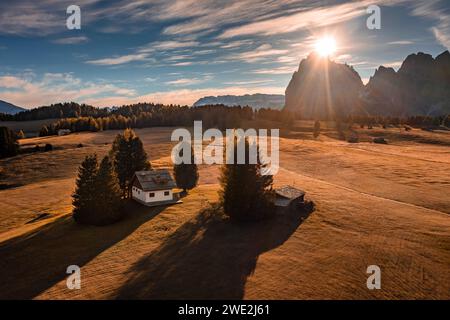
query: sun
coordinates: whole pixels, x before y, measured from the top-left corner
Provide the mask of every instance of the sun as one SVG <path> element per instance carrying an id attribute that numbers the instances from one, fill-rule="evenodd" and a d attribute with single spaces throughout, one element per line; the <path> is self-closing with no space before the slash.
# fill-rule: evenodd
<path id="1" fill-rule="evenodd" d="M 335 39 L 332 37 L 324 37 L 319 39 L 318 39 L 315 45 L 315 51 L 322 57 L 328 57 L 333 54 L 335 53 L 337 48 Z"/>

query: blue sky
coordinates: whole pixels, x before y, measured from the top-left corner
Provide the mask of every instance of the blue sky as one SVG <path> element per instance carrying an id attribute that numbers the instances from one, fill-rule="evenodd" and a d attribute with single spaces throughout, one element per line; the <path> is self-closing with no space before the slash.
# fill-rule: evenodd
<path id="1" fill-rule="evenodd" d="M 315 42 L 323 36 L 333 36 L 336 40 L 338 49 L 332 58 L 353 65 L 366 83 L 379 65 L 397 67 L 408 54 L 421 51 L 436 55 L 450 48 L 450 4 L 448 0 L 315 1 L 309 0 L 141 0 L 137 1 L 62 0 L 22 1 L 0 2 L 0 99 L 28 108 L 64 101 L 84 102 L 102 107 L 138 102 L 158 102 L 190 105 L 200 97 L 211 95 L 256 93 L 283 93 L 300 60 L 313 51 Z M 81 8 L 81 30 L 67 30 L 66 25 L 66 8 L 73 3 Z M 367 7 L 373 4 L 381 7 L 381 30 L 370 30 L 366 27 Z"/>

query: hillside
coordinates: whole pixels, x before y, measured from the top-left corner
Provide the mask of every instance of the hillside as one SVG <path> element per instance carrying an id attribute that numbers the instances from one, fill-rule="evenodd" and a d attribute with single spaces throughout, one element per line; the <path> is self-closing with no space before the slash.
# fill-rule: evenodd
<path id="1" fill-rule="evenodd" d="M 171 299 L 398 299 L 449 299 L 450 225 L 450 199 L 441 195 L 450 183 L 449 132 L 433 133 L 421 130 L 401 131 L 396 128 L 357 129 L 361 139 L 367 140 L 382 135 L 389 139 L 390 145 L 380 145 L 366 142 L 351 144 L 337 140 L 333 123 L 322 122 L 322 135 L 317 139 L 312 138 L 313 122 L 297 121 L 294 131 L 280 141 L 280 172 L 275 178 L 275 186 L 290 184 L 307 191 L 307 198 L 315 201 L 316 209 L 309 217 L 281 216 L 277 220 L 250 225 L 239 225 L 210 214 L 212 204 L 218 200 L 219 166 L 200 165 L 200 185 L 188 193 L 181 204 L 152 209 L 129 203 L 127 218 L 116 224 L 99 228 L 76 225 L 69 216 L 73 189 L 78 166 L 86 154 L 96 152 L 100 157 L 107 153 L 118 130 L 29 139 L 20 142 L 29 145 L 52 143 L 54 151 L 26 155 L 0 160 L 5 173 L 0 182 L 16 185 L 0 191 L 3 201 L 0 211 L 0 253 L 6 263 L 0 264 L 0 298 L 71 299 Z M 174 128 L 150 128 L 135 130 L 141 138 L 155 168 L 170 168 L 171 134 Z M 82 290 L 67 290 L 65 270 L 70 263 L 82 267 Z M 368 290 L 366 269 L 369 264 L 378 264 L 382 270 L 382 290 Z M 43 213 L 49 214 L 43 219 L 34 220 Z"/>
<path id="2" fill-rule="evenodd" d="M 247 94 L 240 96 L 231 95 L 219 96 L 212 96 L 204 97 L 200 99 L 196 102 L 194 104 L 195 107 L 209 105 L 215 105 L 238 106 L 249 106 L 255 109 L 267 108 L 272 109 L 282 109 L 284 105 L 284 95 L 254 94 L 251 95 Z"/>
<path id="3" fill-rule="evenodd" d="M 23 108 L 22 108 L 5 101 L 1 100 L 0 101 L 0 113 L 9 114 L 14 114 L 27 110 Z"/>

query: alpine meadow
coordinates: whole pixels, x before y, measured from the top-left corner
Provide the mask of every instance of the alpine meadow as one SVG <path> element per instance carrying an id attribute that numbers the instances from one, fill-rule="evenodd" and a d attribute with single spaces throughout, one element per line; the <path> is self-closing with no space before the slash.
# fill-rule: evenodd
<path id="1" fill-rule="evenodd" d="M 149 300 L 146 309 L 185 319 L 227 317 L 281 317 L 283 311 L 303 312 L 302 300 L 388 300 L 450 300 L 450 2 L 443 0 L 316 1 L 304 0 L 188 0 L 43 1 L 21 0 L 0 5 L 0 290 L 0 300 Z M 332 310 L 313 304 L 314 311 Z"/>

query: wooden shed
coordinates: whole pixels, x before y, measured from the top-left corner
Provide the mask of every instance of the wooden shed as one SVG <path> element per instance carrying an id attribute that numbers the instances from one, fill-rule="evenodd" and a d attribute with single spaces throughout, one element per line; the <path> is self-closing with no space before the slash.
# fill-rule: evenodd
<path id="1" fill-rule="evenodd" d="M 293 210 L 298 210 L 304 207 L 305 201 L 304 199 L 305 193 L 304 191 L 291 186 L 284 186 L 274 190 L 276 195 L 275 202 L 274 202 L 277 212 L 281 214 L 289 212 Z"/>

